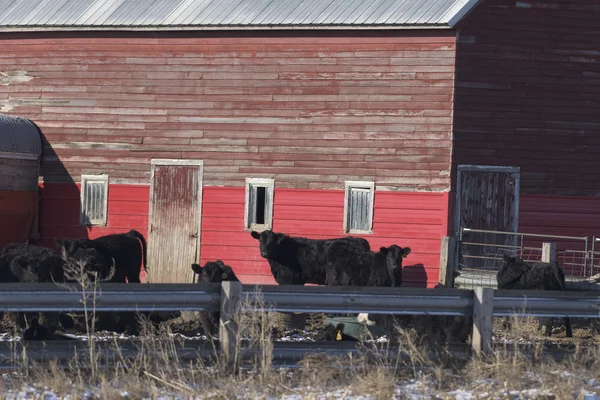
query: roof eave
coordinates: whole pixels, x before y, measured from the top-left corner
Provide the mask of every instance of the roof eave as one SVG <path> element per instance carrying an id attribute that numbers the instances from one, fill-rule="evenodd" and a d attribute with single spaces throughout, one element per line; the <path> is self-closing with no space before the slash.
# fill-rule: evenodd
<path id="1" fill-rule="evenodd" d="M 445 14 L 442 18 L 443 21 L 445 16 L 449 16 L 447 23 L 449 28 L 455 28 L 457 24 L 465 18 L 474 8 L 481 0 L 458 0 L 454 5 L 454 6 L 447 10 Z"/>
<path id="2" fill-rule="evenodd" d="M 453 27 L 448 24 L 403 24 L 401 25 L 212 25 L 199 26 L 197 25 L 159 25 L 139 26 L 121 25 L 97 26 L 0 26 L 0 32 L 28 32 L 51 31 L 206 31 L 229 30 L 415 30 L 438 29 L 452 29 Z"/>

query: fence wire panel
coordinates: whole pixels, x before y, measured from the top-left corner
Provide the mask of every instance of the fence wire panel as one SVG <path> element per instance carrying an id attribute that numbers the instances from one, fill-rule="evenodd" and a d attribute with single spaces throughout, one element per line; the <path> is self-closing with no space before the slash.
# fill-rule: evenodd
<path id="1" fill-rule="evenodd" d="M 461 228 L 459 238 L 460 242 L 458 262 L 460 277 L 457 281 L 457 287 L 465 288 L 482 287 L 496 287 L 496 275 L 503 263 L 503 258 L 505 254 L 518 257 L 529 262 L 542 261 L 543 243 L 556 243 L 556 259 L 565 274 L 566 280 L 577 281 L 585 279 L 594 274 L 600 272 L 600 252 L 594 258 L 596 265 L 591 262 L 594 250 L 587 237 L 581 237 L 504 232 Z M 594 239 L 595 245 L 600 249 L 600 239 Z"/>

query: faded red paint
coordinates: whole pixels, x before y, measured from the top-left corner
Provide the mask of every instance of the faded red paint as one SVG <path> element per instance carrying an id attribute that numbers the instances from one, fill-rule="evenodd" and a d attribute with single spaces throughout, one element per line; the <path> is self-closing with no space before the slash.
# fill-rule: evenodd
<path id="1" fill-rule="evenodd" d="M 405 261 L 404 280 L 407 286 L 433 286 L 438 278 L 440 239 L 446 232 L 448 193 L 407 193 L 387 191 L 375 191 L 374 235 L 359 235 L 368 239 L 373 249 L 395 243 L 412 248 L 412 253 Z M 244 283 L 275 284 L 267 262 L 259 254 L 257 241 L 243 230 L 245 188 L 203 187 L 201 247 L 201 263 L 218 258 L 231 265 Z M 109 188 L 108 227 L 93 227 L 89 229 L 79 226 L 79 190 L 76 184 L 46 184 L 41 187 L 42 199 L 40 229 L 42 237 L 38 244 L 54 247 L 53 237 L 96 237 L 107 234 L 124 232 L 136 228 L 147 238 L 149 187 L 144 185 L 125 185 L 111 184 Z M 343 202 L 344 191 L 324 190 L 276 189 L 274 200 L 274 229 L 288 234 L 317 238 L 324 238 L 342 236 Z"/>
<path id="2" fill-rule="evenodd" d="M 77 181 L 82 173 L 108 173 L 112 179 L 149 184 L 151 158 L 204 159 L 204 185 L 227 187 L 241 185 L 247 176 L 275 175 L 280 188 L 342 189 L 344 180 L 369 179 L 386 186 L 435 191 L 447 190 L 450 185 L 449 173 L 452 143 L 452 99 L 454 88 L 455 34 L 451 30 L 385 31 L 288 32 L 150 32 L 108 32 L 0 33 L 3 56 L 0 60 L 0 70 L 23 70 L 35 77 L 27 82 L 0 86 L 0 97 L 15 102 L 11 112 L 31 118 L 42 129 L 45 145 L 41 166 L 44 182 Z M 107 145 L 71 148 L 65 143 L 90 141 Z M 109 147 L 120 142 L 119 150 Z"/>

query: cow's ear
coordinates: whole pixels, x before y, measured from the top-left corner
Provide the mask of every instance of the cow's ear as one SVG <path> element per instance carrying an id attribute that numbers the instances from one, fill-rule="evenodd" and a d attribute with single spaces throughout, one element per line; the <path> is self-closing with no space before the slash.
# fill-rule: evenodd
<path id="1" fill-rule="evenodd" d="M 251 236 L 256 239 L 258 239 L 256 240 L 260 239 L 260 233 L 259 233 L 255 231 L 251 231 Z"/>
<path id="2" fill-rule="evenodd" d="M 281 234 L 277 234 L 277 238 L 276 243 L 279 244 L 282 242 L 285 237 L 285 235 L 280 233 Z"/>
<path id="3" fill-rule="evenodd" d="M 403 252 L 402 257 L 405 258 L 410 254 L 411 250 L 412 249 L 408 247 L 404 247 L 406 248 L 403 248 Z"/>
<path id="4" fill-rule="evenodd" d="M 380 247 L 380 252 L 385 255 L 387 255 L 389 251 L 390 250 L 386 247 Z"/>
<path id="5" fill-rule="evenodd" d="M 201 274 L 203 269 L 199 264 L 193 263 L 192 266 L 191 265 L 193 271 L 197 274 Z"/>
<path id="6" fill-rule="evenodd" d="M 506 261 L 511 261 L 512 257 L 510 256 L 506 253 L 503 254 L 503 259 Z"/>
<path id="7" fill-rule="evenodd" d="M 227 280 L 229 277 L 227 273 L 225 272 L 224 271 L 221 275 L 221 277 L 223 280 Z"/>
<path id="8" fill-rule="evenodd" d="M 64 239 L 59 238 L 55 238 L 55 244 L 59 247 L 57 248 L 62 248 L 63 243 Z"/>

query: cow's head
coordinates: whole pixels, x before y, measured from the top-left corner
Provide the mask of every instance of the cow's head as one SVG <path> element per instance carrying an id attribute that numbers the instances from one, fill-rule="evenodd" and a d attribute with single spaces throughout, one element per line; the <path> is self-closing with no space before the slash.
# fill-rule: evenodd
<path id="1" fill-rule="evenodd" d="M 270 230 L 266 230 L 260 233 L 253 231 L 251 232 L 251 236 L 256 239 L 260 241 L 260 248 L 261 256 L 265 258 L 269 258 L 277 252 L 277 248 L 286 237 L 286 235 L 282 233 L 276 233 Z"/>
<path id="2" fill-rule="evenodd" d="M 392 281 L 392 286 L 400 286 L 401 282 L 401 275 L 403 259 L 407 257 L 412 250 L 408 247 L 403 248 L 396 245 L 392 245 L 388 247 L 380 247 L 380 253 L 386 256 L 386 264 L 388 272 Z"/>
<path id="3" fill-rule="evenodd" d="M 207 262 L 203 268 L 198 264 L 192 264 L 192 269 L 195 273 L 199 275 L 198 283 L 219 283 L 223 281 L 238 281 L 238 279 L 230 266 L 225 265 L 221 260 Z"/>

